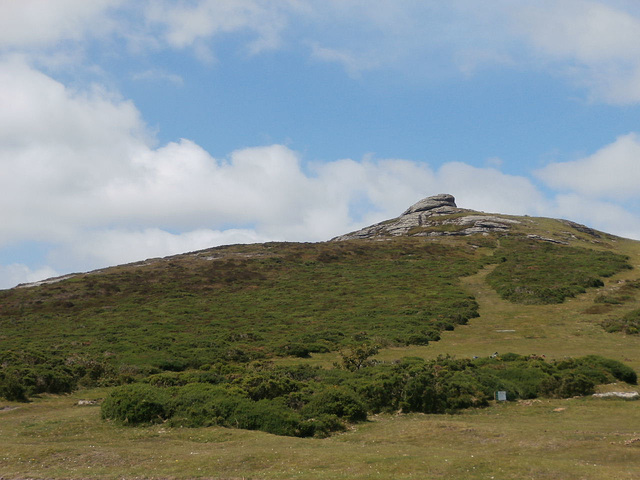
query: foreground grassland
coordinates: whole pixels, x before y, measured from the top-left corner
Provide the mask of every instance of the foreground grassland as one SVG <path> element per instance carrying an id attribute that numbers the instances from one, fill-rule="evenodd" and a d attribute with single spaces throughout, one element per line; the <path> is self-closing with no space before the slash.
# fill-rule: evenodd
<path id="1" fill-rule="evenodd" d="M 0 414 L 0 470 L 4 478 L 75 479 L 165 479 L 169 478 L 260 479 L 491 479 L 612 479 L 635 480 L 640 467 L 640 411 L 637 402 L 583 398 L 564 400 L 537 400 L 497 405 L 456 415 L 430 415 L 418 414 L 377 416 L 351 431 L 324 439 L 303 439 L 215 427 L 203 429 L 169 428 L 159 425 L 141 428 L 118 427 L 100 420 L 98 406 L 73 406 L 77 400 L 104 396 L 106 391 L 95 390 L 63 397 L 43 399 Z"/>
<path id="2" fill-rule="evenodd" d="M 220 427 L 179 428 L 161 424 L 143 427 L 125 427 L 101 420 L 99 405 L 77 406 L 79 400 L 105 399 L 111 388 L 91 388 L 60 396 L 42 396 L 29 403 L 0 402 L 0 436 L 0 478 L 17 479 L 192 479 L 400 479 L 417 478 L 442 479 L 636 479 L 640 470 L 640 402 L 589 397 L 566 399 L 534 399 L 465 410 L 455 415 L 399 414 L 375 415 L 344 432 L 322 439 L 297 438 Z M 465 275 L 460 284 L 447 275 L 439 280 L 444 287 L 454 287 L 456 301 L 475 299 L 480 316 L 450 330 L 442 323 L 441 341 L 418 345 L 392 338 L 376 357 L 387 362 L 411 355 L 431 359 L 446 353 L 462 358 L 508 352 L 543 355 L 549 360 L 593 354 L 620 360 L 640 371 L 640 336 L 606 332 L 601 324 L 610 317 L 620 317 L 640 307 L 640 295 L 631 288 L 622 301 L 603 303 L 601 298 L 617 296 L 622 282 L 640 279 L 640 246 L 635 242 L 616 240 L 592 245 L 599 252 L 613 251 L 628 256 L 631 267 L 601 278 L 604 284 L 555 304 L 516 304 L 503 299 L 485 280 L 505 262 L 485 261 L 491 246 L 462 243 L 465 260 L 474 266 L 456 267 L 455 277 Z M 328 352 L 312 352 L 309 358 L 285 357 L 276 361 L 285 364 L 302 363 L 329 367 L 341 357 L 334 349 L 349 344 L 341 341 L 326 344 Z M 393 317 L 396 327 L 422 311 L 409 308 L 418 296 L 405 299 L 403 314 Z M 103 320 L 111 299 L 99 301 L 93 312 Z M 637 386 L 621 384 L 598 387 L 608 391 L 638 390 Z M 323 256 L 328 279 L 336 273 L 337 263 Z M 385 270 L 391 286 L 398 274 L 395 263 Z M 80 340 L 69 329 L 64 351 Z M 264 349 L 275 353 L 286 335 Z M 121 351 L 128 362 L 136 358 L 134 350 Z M 302 256 L 295 263 L 319 262 Z M 296 329 L 297 324 L 290 321 L 280 328 Z M 163 360 L 162 351 L 149 362 Z M 349 340 L 363 330 L 349 331 Z M 407 255 L 388 258 L 402 262 Z M 371 340 L 370 332 L 358 339 Z M 246 283 L 249 291 L 256 283 Z M 363 298 L 374 292 L 373 286 Z"/>

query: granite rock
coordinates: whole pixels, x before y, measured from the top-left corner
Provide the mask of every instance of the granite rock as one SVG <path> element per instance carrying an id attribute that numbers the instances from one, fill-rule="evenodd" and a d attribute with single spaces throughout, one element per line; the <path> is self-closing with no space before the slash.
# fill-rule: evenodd
<path id="1" fill-rule="evenodd" d="M 403 212 L 399 217 L 366 227 L 360 230 L 336 237 L 332 241 L 381 237 L 392 237 L 405 235 L 414 236 L 436 236 L 469 235 L 486 233 L 496 231 L 503 232 L 508 231 L 511 225 L 521 223 L 517 220 L 501 216 L 485 214 L 471 210 L 458 208 L 452 195 L 448 194 L 440 194 L 425 198 L 416 203 Z"/>

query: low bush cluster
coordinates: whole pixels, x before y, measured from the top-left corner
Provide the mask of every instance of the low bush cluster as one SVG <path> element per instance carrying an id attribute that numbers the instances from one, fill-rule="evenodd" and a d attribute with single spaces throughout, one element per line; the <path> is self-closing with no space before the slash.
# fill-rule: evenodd
<path id="1" fill-rule="evenodd" d="M 38 352 L 26 350 L 20 351 L 8 351 L 0 353 L 0 396 L 12 401 L 26 401 L 32 396 L 43 393 L 61 394 L 73 391 L 78 385 L 85 386 L 96 386 L 110 368 L 107 364 L 79 357 L 64 358 L 55 352 Z"/>
<path id="2" fill-rule="evenodd" d="M 368 413 L 395 412 L 452 413 L 461 409 L 486 406 L 498 390 L 506 391 L 509 400 L 542 396 L 563 398 L 591 394 L 597 384 L 619 381 L 635 384 L 638 379 L 633 369 L 617 361 L 597 356 L 590 356 L 548 363 L 542 357 L 507 354 L 496 358 L 460 359 L 444 356 L 430 362 L 419 358 L 408 358 L 392 363 L 369 363 L 356 369 L 345 366 L 328 370 L 306 366 L 276 367 L 264 362 L 242 367 L 212 366 L 209 371 L 165 373 L 148 377 L 145 382 L 116 387 L 102 404 L 102 417 L 129 425 L 165 422 L 173 426 L 195 427 L 212 425 L 259 430 L 279 435 L 320 437 L 345 429 L 348 423 L 366 421 Z"/>
<path id="3" fill-rule="evenodd" d="M 635 298 L 635 297 L 640 289 L 640 280 L 626 280 L 621 283 L 619 281 L 618 284 L 607 291 L 597 295 L 594 299 L 594 303 L 598 304 L 615 305 L 623 304 Z"/>
<path id="4" fill-rule="evenodd" d="M 345 421 L 358 421 L 366 419 L 366 410 L 352 392 L 321 392 L 314 394 L 303 409 L 293 409 L 287 396 L 254 400 L 245 396 L 246 392 L 231 385 L 214 385 L 206 383 L 195 383 L 165 388 L 142 383 L 136 383 L 115 388 L 103 402 L 100 412 L 103 418 L 113 420 L 125 425 L 144 425 L 163 422 L 176 427 L 203 427 L 216 425 L 228 427 L 263 431 L 278 435 L 306 437 L 313 436 L 322 437 L 345 428 Z"/>
<path id="5" fill-rule="evenodd" d="M 635 309 L 620 317 L 609 318 L 603 321 L 602 325 L 605 330 L 610 333 L 615 333 L 617 332 L 629 335 L 636 335 L 640 334 L 640 309 Z"/>
<path id="6" fill-rule="evenodd" d="M 607 251 L 603 252 L 584 248 L 572 247 L 537 241 L 505 239 L 502 246 L 495 254 L 498 265 L 487 277 L 487 281 L 503 298 L 516 303 L 531 304 L 547 304 L 562 303 L 565 299 L 585 292 L 587 288 L 604 286 L 601 277 L 608 277 L 622 270 L 631 268 L 627 257 Z"/>

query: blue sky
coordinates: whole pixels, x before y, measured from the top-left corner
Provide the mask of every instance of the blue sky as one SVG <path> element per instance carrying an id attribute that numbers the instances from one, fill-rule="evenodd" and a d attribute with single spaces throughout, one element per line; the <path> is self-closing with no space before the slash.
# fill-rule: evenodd
<path id="1" fill-rule="evenodd" d="M 310 0 L 21 0 L 0 0 L 0 200 L 4 217 L 0 225 L 0 288 L 62 274 L 231 243 L 277 240 L 320 241 L 396 215 L 422 197 L 451 192 L 461 207 L 495 212 L 568 218 L 616 234 L 640 240 L 640 3 L 629 0 Z"/>

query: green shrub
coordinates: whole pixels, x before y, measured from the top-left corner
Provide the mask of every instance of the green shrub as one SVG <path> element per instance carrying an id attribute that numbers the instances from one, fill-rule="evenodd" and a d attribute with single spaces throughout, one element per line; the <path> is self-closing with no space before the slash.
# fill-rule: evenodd
<path id="1" fill-rule="evenodd" d="M 561 375 L 554 375 L 550 376 L 543 381 L 540 386 L 540 392 L 546 396 L 561 398 L 566 398 L 578 396 L 592 395 L 595 391 L 595 383 L 591 378 L 579 373 L 567 372 Z"/>
<path id="2" fill-rule="evenodd" d="M 318 438 L 327 438 L 331 433 L 345 431 L 346 427 L 342 421 L 335 415 L 321 414 L 310 419 L 303 420 L 300 425 L 301 432 L 308 432 L 310 435 L 299 435 L 302 436 L 314 436 Z"/>
<path id="3" fill-rule="evenodd" d="M 460 409 L 487 405 L 490 397 L 483 390 L 482 386 L 475 377 L 468 372 L 462 371 L 440 371 L 436 374 L 436 370 L 426 370 L 410 379 L 406 384 L 401 404 L 402 410 L 406 412 L 441 413 L 451 412 Z"/>
<path id="4" fill-rule="evenodd" d="M 12 374 L 0 373 L 0 396 L 10 401 L 27 402 L 28 400 L 26 389 L 24 385 Z"/>
<path id="5" fill-rule="evenodd" d="M 150 376 L 147 384 L 134 384 L 115 388 L 103 404 L 103 417 L 134 425 L 164 421 L 175 427 L 199 427 L 217 425 L 233 428 L 253 429 L 280 435 L 322 437 L 345 428 L 345 423 L 366 420 L 368 412 L 405 412 L 448 413 L 467 408 L 486 406 L 496 391 L 506 391 L 509 400 L 542 396 L 565 397 L 591 394 L 596 384 L 619 380 L 633 383 L 637 378 L 634 370 L 619 362 L 597 356 L 591 356 L 548 363 L 539 357 L 505 353 L 495 358 L 457 359 L 451 356 L 442 356 L 429 361 L 414 356 L 390 364 L 380 363 L 356 370 L 324 369 L 307 365 L 275 366 L 268 362 L 256 362 L 250 365 L 212 365 L 205 371 L 167 372 Z"/>
<path id="6" fill-rule="evenodd" d="M 352 371 L 356 371 L 362 368 L 372 366 L 376 364 L 375 360 L 371 359 L 371 357 L 377 354 L 380 346 L 363 343 L 363 344 L 351 346 L 348 351 L 342 351 L 340 355 L 342 360 L 341 364 L 342 368 Z"/>
<path id="7" fill-rule="evenodd" d="M 282 346 L 277 350 L 277 353 L 284 356 L 291 356 L 301 358 L 306 358 L 310 357 L 311 350 L 309 346 L 297 343 L 290 343 Z"/>
<path id="8" fill-rule="evenodd" d="M 632 368 L 618 361 L 594 355 L 587 356 L 576 359 L 577 363 L 581 365 L 588 365 L 593 367 L 602 369 L 609 374 L 615 379 L 631 384 L 637 384 L 637 374 Z"/>
<path id="9" fill-rule="evenodd" d="M 333 415 L 354 422 L 367 420 L 367 410 L 363 401 L 353 392 L 344 388 L 338 387 L 330 387 L 313 395 L 308 404 L 302 409 L 302 413 L 308 417 L 317 417 L 321 415 Z"/>
<path id="10" fill-rule="evenodd" d="M 506 379 L 497 377 L 490 369 L 479 369 L 473 373 L 481 387 L 486 398 L 491 398 L 495 396 L 496 392 L 501 391 L 505 391 L 507 395 L 507 400 L 511 401 L 515 400 L 519 397 L 517 385 Z"/>
<path id="11" fill-rule="evenodd" d="M 167 419 L 169 415 L 168 407 L 169 401 L 167 393 L 162 389 L 145 384 L 137 383 L 114 388 L 101 404 L 101 416 L 105 419 L 110 419 L 124 424 L 135 425 L 157 423 L 161 422 Z"/>
<path id="12" fill-rule="evenodd" d="M 315 432 L 314 424 L 303 420 L 301 416 L 289 408 L 284 401 L 263 400 L 253 401 L 223 387 L 209 384 L 189 384 L 173 390 L 173 397 L 171 403 L 171 412 L 170 425 L 184 427 L 200 427 L 216 425 L 252 430 L 259 430 L 278 435 L 297 436 L 313 436 Z"/>
<path id="13" fill-rule="evenodd" d="M 575 396 L 581 396 L 592 395 L 595 391 L 596 382 L 592 379 L 579 373 L 566 375 L 561 378 L 560 385 L 558 392 L 559 396 L 563 398 L 567 398 Z"/>
<path id="14" fill-rule="evenodd" d="M 605 319 L 602 323 L 604 330 L 610 333 L 619 332 L 630 335 L 638 335 L 640 332 L 640 308 L 629 312 L 621 317 Z"/>
<path id="15" fill-rule="evenodd" d="M 484 392 L 482 387 L 477 378 L 466 371 L 456 371 L 440 385 L 440 393 L 446 401 L 445 411 L 449 412 L 474 407 L 480 407 L 488 405 L 488 400 L 494 395 L 489 395 Z"/>
<path id="16" fill-rule="evenodd" d="M 176 372 L 162 372 L 164 373 L 154 374 L 144 379 L 144 383 L 147 383 L 154 386 L 159 387 L 181 386 L 186 385 L 187 381 L 180 373 Z"/>
<path id="17" fill-rule="evenodd" d="M 159 361 L 156 366 L 161 370 L 175 372 L 179 372 L 183 371 L 189 367 L 189 363 L 188 360 L 181 358 L 175 358 L 166 358 Z"/>
<path id="18" fill-rule="evenodd" d="M 300 415 L 286 407 L 283 403 L 269 400 L 261 400 L 256 402 L 248 401 L 240 403 L 228 420 L 231 425 L 239 428 L 253 430 L 258 430 L 278 435 L 295 436 L 313 436 L 315 432 L 314 428 L 307 422 L 303 422 Z"/>
<path id="19" fill-rule="evenodd" d="M 245 404 L 248 400 L 237 394 L 233 394 L 223 387 L 204 383 L 191 383 L 171 390 L 172 396 L 169 407 L 171 425 L 185 427 L 203 427 L 215 425 L 230 426 L 228 420 L 240 406 Z"/>
<path id="20" fill-rule="evenodd" d="M 76 387 L 78 379 L 69 367 L 58 365 L 54 364 L 39 364 L 31 366 L 16 366 L 0 367 L 0 396 L 10 399 L 25 401 L 31 396 L 43 393 L 61 394 L 70 392 Z"/>
<path id="21" fill-rule="evenodd" d="M 621 270 L 631 268 L 627 257 L 609 252 L 601 252 L 585 248 L 571 247 L 521 239 L 504 239 L 502 246 L 496 253 L 502 260 L 486 278 L 488 283 L 504 298 L 515 303 L 536 304 L 562 303 L 566 298 L 585 292 L 586 288 L 602 287 L 603 283 L 600 277 L 607 277 Z"/>
<path id="22" fill-rule="evenodd" d="M 505 365 L 504 368 L 498 368 L 492 371 L 495 376 L 510 383 L 515 390 L 515 393 L 518 398 L 529 399 L 539 397 L 540 387 L 543 381 L 547 378 L 547 374 L 542 369 L 531 367 L 525 364 L 518 363 L 511 365 Z"/>
<path id="23" fill-rule="evenodd" d="M 441 413 L 446 410 L 446 402 L 439 393 L 434 375 L 430 372 L 424 372 L 411 378 L 407 382 L 403 393 L 403 397 L 400 405 L 403 412 Z"/>
<path id="24" fill-rule="evenodd" d="M 210 371 L 197 371 L 175 372 L 169 371 L 151 375 L 144 379 L 144 383 L 160 387 L 183 386 L 189 383 L 204 383 L 217 384 L 224 381 L 224 377 L 216 372 Z"/>
<path id="25" fill-rule="evenodd" d="M 401 375 L 393 372 L 381 372 L 374 376 L 360 379 L 352 383 L 358 395 L 366 404 L 368 410 L 374 413 L 385 412 L 392 412 L 400 409 L 400 403 L 405 382 Z"/>
<path id="26" fill-rule="evenodd" d="M 287 376 L 280 375 L 275 372 L 263 372 L 258 373 L 254 373 L 243 376 L 238 385 L 246 391 L 248 397 L 255 401 L 266 399 L 272 399 L 286 395 L 299 389 L 298 383 Z"/>

